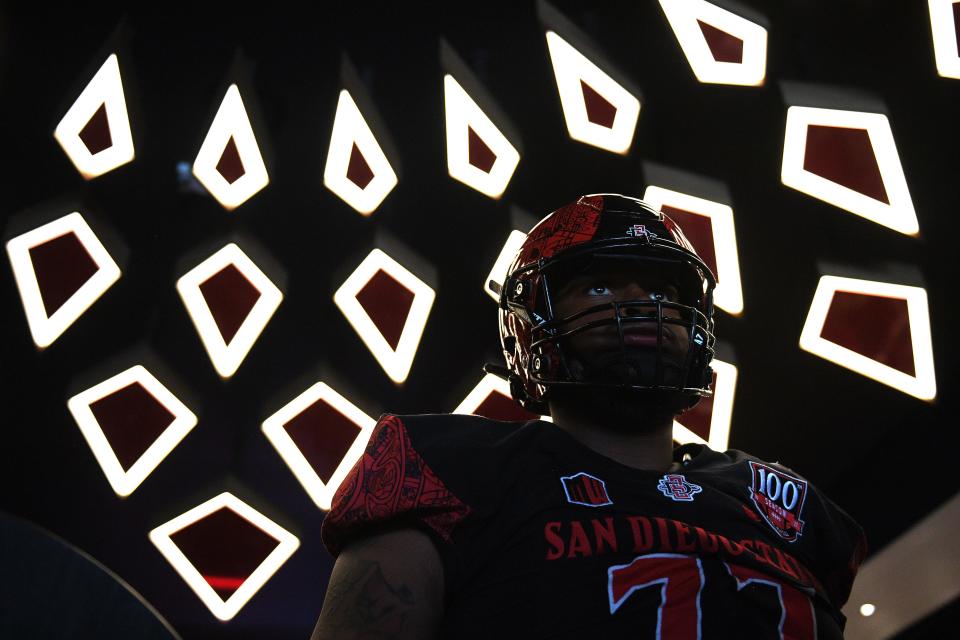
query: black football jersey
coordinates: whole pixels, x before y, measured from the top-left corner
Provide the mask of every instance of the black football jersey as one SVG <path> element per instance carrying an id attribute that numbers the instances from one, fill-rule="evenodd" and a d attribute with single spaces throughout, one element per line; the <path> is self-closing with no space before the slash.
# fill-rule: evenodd
<path id="1" fill-rule="evenodd" d="M 840 612 L 866 548 L 862 528 L 800 475 L 776 463 L 767 463 L 736 450 L 719 453 L 699 444 L 677 447 L 674 464 L 667 472 L 633 469 L 593 451 L 554 424 L 545 421 L 501 422 L 470 415 L 384 415 L 375 427 L 364 454 L 340 486 L 322 528 L 323 543 L 334 556 L 353 539 L 390 527 L 411 526 L 426 532 L 438 547 L 445 572 L 445 610 L 440 638 L 661 638 L 673 640 L 728 638 L 780 638 L 829 640 L 842 637 L 844 618 Z"/>

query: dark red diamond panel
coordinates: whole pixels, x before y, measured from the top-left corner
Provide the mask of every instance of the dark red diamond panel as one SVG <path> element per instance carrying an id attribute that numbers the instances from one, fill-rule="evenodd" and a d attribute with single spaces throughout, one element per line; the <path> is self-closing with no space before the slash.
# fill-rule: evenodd
<path id="1" fill-rule="evenodd" d="M 226 344 L 229 344 L 262 294 L 242 273 L 235 265 L 230 264 L 199 285 L 200 290 Z"/>
<path id="2" fill-rule="evenodd" d="M 154 398 L 139 382 L 134 382 L 90 404 L 90 408 L 100 427 L 124 470 L 128 470 L 156 440 L 174 420 L 175 416 Z"/>
<path id="3" fill-rule="evenodd" d="M 29 253 L 38 284 L 45 311 L 48 317 L 54 313 L 78 291 L 100 269 L 74 232 L 69 232 L 29 249 Z"/>
<path id="4" fill-rule="evenodd" d="M 320 399 L 285 424 L 284 428 L 313 469 L 324 483 L 328 483 L 335 470 L 359 433 L 359 428 L 328 403 Z"/>
<path id="5" fill-rule="evenodd" d="M 279 545 L 279 541 L 252 524 L 229 508 L 224 507 L 170 535 L 172 541 L 183 553 L 221 598 L 225 600 L 231 596 L 274 549 Z"/>
<path id="6" fill-rule="evenodd" d="M 91 154 L 94 155 L 112 146 L 112 138 L 106 111 L 106 104 L 103 103 L 79 133 L 79 137 Z"/>
<path id="7" fill-rule="evenodd" d="M 490 148 L 472 128 L 468 126 L 468 162 L 472 165 L 485 172 L 489 173 L 493 166 L 496 160 L 496 155 Z"/>
<path id="8" fill-rule="evenodd" d="M 228 141 L 216 166 L 216 169 L 228 183 L 232 184 L 242 177 L 246 172 L 236 144 L 232 135 Z"/>
<path id="9" fill-rule="evenodd" d="M 411 307 L 414 300 L 414 293 L 386 272 L 380 269 L 357 294 L 356 298 L 393 350 L 396 350 Z"/>
<path id="10" fill-rule="evenodd" d="M 859 129 L 818 125 L 808 125 L 806 152 L 803 169 L 837 183 L 879 201 L 889 204 L 888 198 L 878 166 L 876 156 L 866 129 Z"/>
<path id="11" fill-rule="evenodd" d="M 912 376 L 916 376 L 907 300 L 902 299 L 842 291 L 836 291 L 832 300 L 821 334 L 824 339 L 849 349 Z"/>

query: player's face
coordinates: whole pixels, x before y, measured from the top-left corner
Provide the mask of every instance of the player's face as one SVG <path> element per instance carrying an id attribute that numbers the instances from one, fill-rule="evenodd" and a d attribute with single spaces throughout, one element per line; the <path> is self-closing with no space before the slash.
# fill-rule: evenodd
<path id="1" fill-rule="evenodd" d="M 597 326 L 582 330 L 562 340 L 561 345 L 572 361 L 571 368 L 585 380 L 646 385 L 654 384 L 658 353 L 657 301 L 679 303 L 679 291 L 668 272 L 651 268 L 649 264 L 627 259 L 597 259 L 586 269 L 565 282 L 554 297 L 554 314 L 560 319 L 599 305 L 608 305 L 564 324 L 560 331 L 565 333 L 596 321 L 607 321 Z M 663 385 L 679 385 L 688 346 L 689 334 L 681 310 L 665 305 L 662 309 L 659 354 Z M 622 344 L 616 322 L 613 302 L 626 303 L 619 307 L 623 337 Z"/>

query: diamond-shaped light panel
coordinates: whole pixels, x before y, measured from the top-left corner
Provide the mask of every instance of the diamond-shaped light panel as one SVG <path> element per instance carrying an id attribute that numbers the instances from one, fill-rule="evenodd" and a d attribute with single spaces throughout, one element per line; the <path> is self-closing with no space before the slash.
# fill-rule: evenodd
<path id="1" fill-rule="evenodd" d="M 6 247 L 33 340 L 38 347 L 48 347 L 99 298 L 121 275 L 120 269 L 79 212 L 74 212 L 9 240 Z"/>
<path id="2" fill-rule="evenodd" d="M 280 304 L 283 294 L 236 244 L 228 244 L 178 280 L 177 288 L 206 350 L 217 372 L 224 378 L 233 376 Z"/>
<path id="3" fill-rule="evenodd" d="M 265 421 L 262 426 L 263 431 L 298 480 L 319 508 L 329 511 L 333 495 L 349 471 L 362 454 L 376 421 L 323 382 L 317 382 Z"/>
<path id="4" fill-rule="evenodd" d="M 549 53 L 569 134 L 573 139 L 617 153 L 625 154 L 631 146 L 640 110 L 640 101 L 599 67 L 553 31 L 547 31 L 546 36 Z"/>
<path id="5" fill-rule="evenodd" d="M 136 365 L 68 399 L 68 407 L 114 491 L 120 496 L 130 495 L 177 445 L 197 423 L 197 417 L 143 366 Z"/>
<path id="6" fill-rule="evenodd" d="M 800 339 L 800 348 L 837 364 L 923 400 L 932 400 L 937 396 L 927 298 L 924 288 L 828 275 L 820 278 Z"/>
<path id="7" fill-rule="evenodd" d="M 505 190 L 519 161 L 519 153 L 501 131 L 453 77 L 447 73 L 444 77 L 447 154 L 449 175 L 492 198 L 499 198 Z"/>
<path id="8" fill-rule="evenodd" d="M 955 0 L 928 0 L 928 4 L 936 65 L 939 75 L 943 77 L 960 79 L 960 4 Z"/>
<path id="9" fill-rule="evenodd" d="M 783 184 L 877 223 L 905 234 L 914 235 L 919 231 L 917 218 L 887 117 L 883 114 L 807 107 L 793 106 L 788 108 L 781 177 Z"/>
<path id="10" fill-rule="evenodd" d="M 647 186 L 643 199 L 678 223 L 698 254 L 712 271 L 717 279 L 717 285 L 714 296 L 716 305 L 735 316 L 743 311 L 743 298 L 734 224 L 733 210 L 727 205 L 656 186 Z"/>
<path id="11" fill-rule="evenodd" d="M 193 174 L 225 209 L 232 210 L 253 196 L 269 183 L 268 173 L 238 88 L 235 84 L 229 87 L 210 127 L 193 165 Z"/>
<path id="12" fill-rule="evenodd" d="M 378 207 L 398 182 L 397 176 L 348 90 L 341 90 L 332 132 L 324 174 L 324 185 L 361 214 L 369 215 Z"/>
<path id="13" fill-rule="evenodd" d="M 498 289 L 501 287 L 506 276 L 511 263 L 517 252 L 525 239 L 527 234 L 521 231 L 513 229 L 504 244 L 491 270 L 484 282 L 483 288 L 495 301 L 499 302 L 500 296 L 494 286 Z"/>
<path id="14" fill-rule="evenodd" d="M 452 413 L 471 414 L 501 421 L 526 421 L 540 419 L 550 421 L 550 417 L 542 417 L 524 409 L 512 398 L 508 382 L 499 377 L 492 374 L 486 374 Z"/>
<path id="15" fill-rule="evenodd" d="M 230 493 L 224 492 L 151 531 L 149 538 L 200 599 L 219 620 L 230 620 L 271 577 L 299 546 L 299 539 Z"/>
<path id="16" fill-rule="evenodd" d="M 135 155 L 134 148 L 117 55 L 111 54 L 74 102 L 55 129 L 54 136 L 81 175 L 86 179 L 97 177 L 133 160 Z"/>
<path id="17" fill-rule="evenodd" d="M 380 249 L 373 249 L 335 293 L 334 301 L 390 378 L 398 384 L 404 382 L 410 369 L 435 297 L 433 289 Z"/>
<path id="18" fill-rule="evenodd" d="M 734 365 L 714 359 L 711 363 L 714 372 L 712 382 L 713 396 L 702 398 L 694 408 L 681 414 L 675 419 L 673 427 L 673 439 L 680 444 L 692 443 L 707 444 L 712 450 L 725 451 L 728 447 L 731 420 L 738 370 Z"/>
<path id="19" fill-rule="evenodd" d="M 704 0 L 660 0 L 660 4 L 692 70 L 700 82 L 752 86 L 762 85 L 765 77 L 767 33 L 763 27 Z"/>

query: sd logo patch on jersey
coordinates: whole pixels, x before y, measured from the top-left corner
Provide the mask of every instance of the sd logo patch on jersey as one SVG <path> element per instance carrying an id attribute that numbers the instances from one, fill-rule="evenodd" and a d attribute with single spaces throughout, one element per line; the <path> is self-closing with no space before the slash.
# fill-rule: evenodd
<path id="1" fill-rule="evenodd" d="M 785 540 L 793 542 L 802 534 L 804 523 L 801 518 L 807 492 L 807 481 L 789 474 L 765 464 L 749 461 L 752 474 L 752 486 L 748 487 L 751 498 L 759 513 L 774 530 Z"/>

